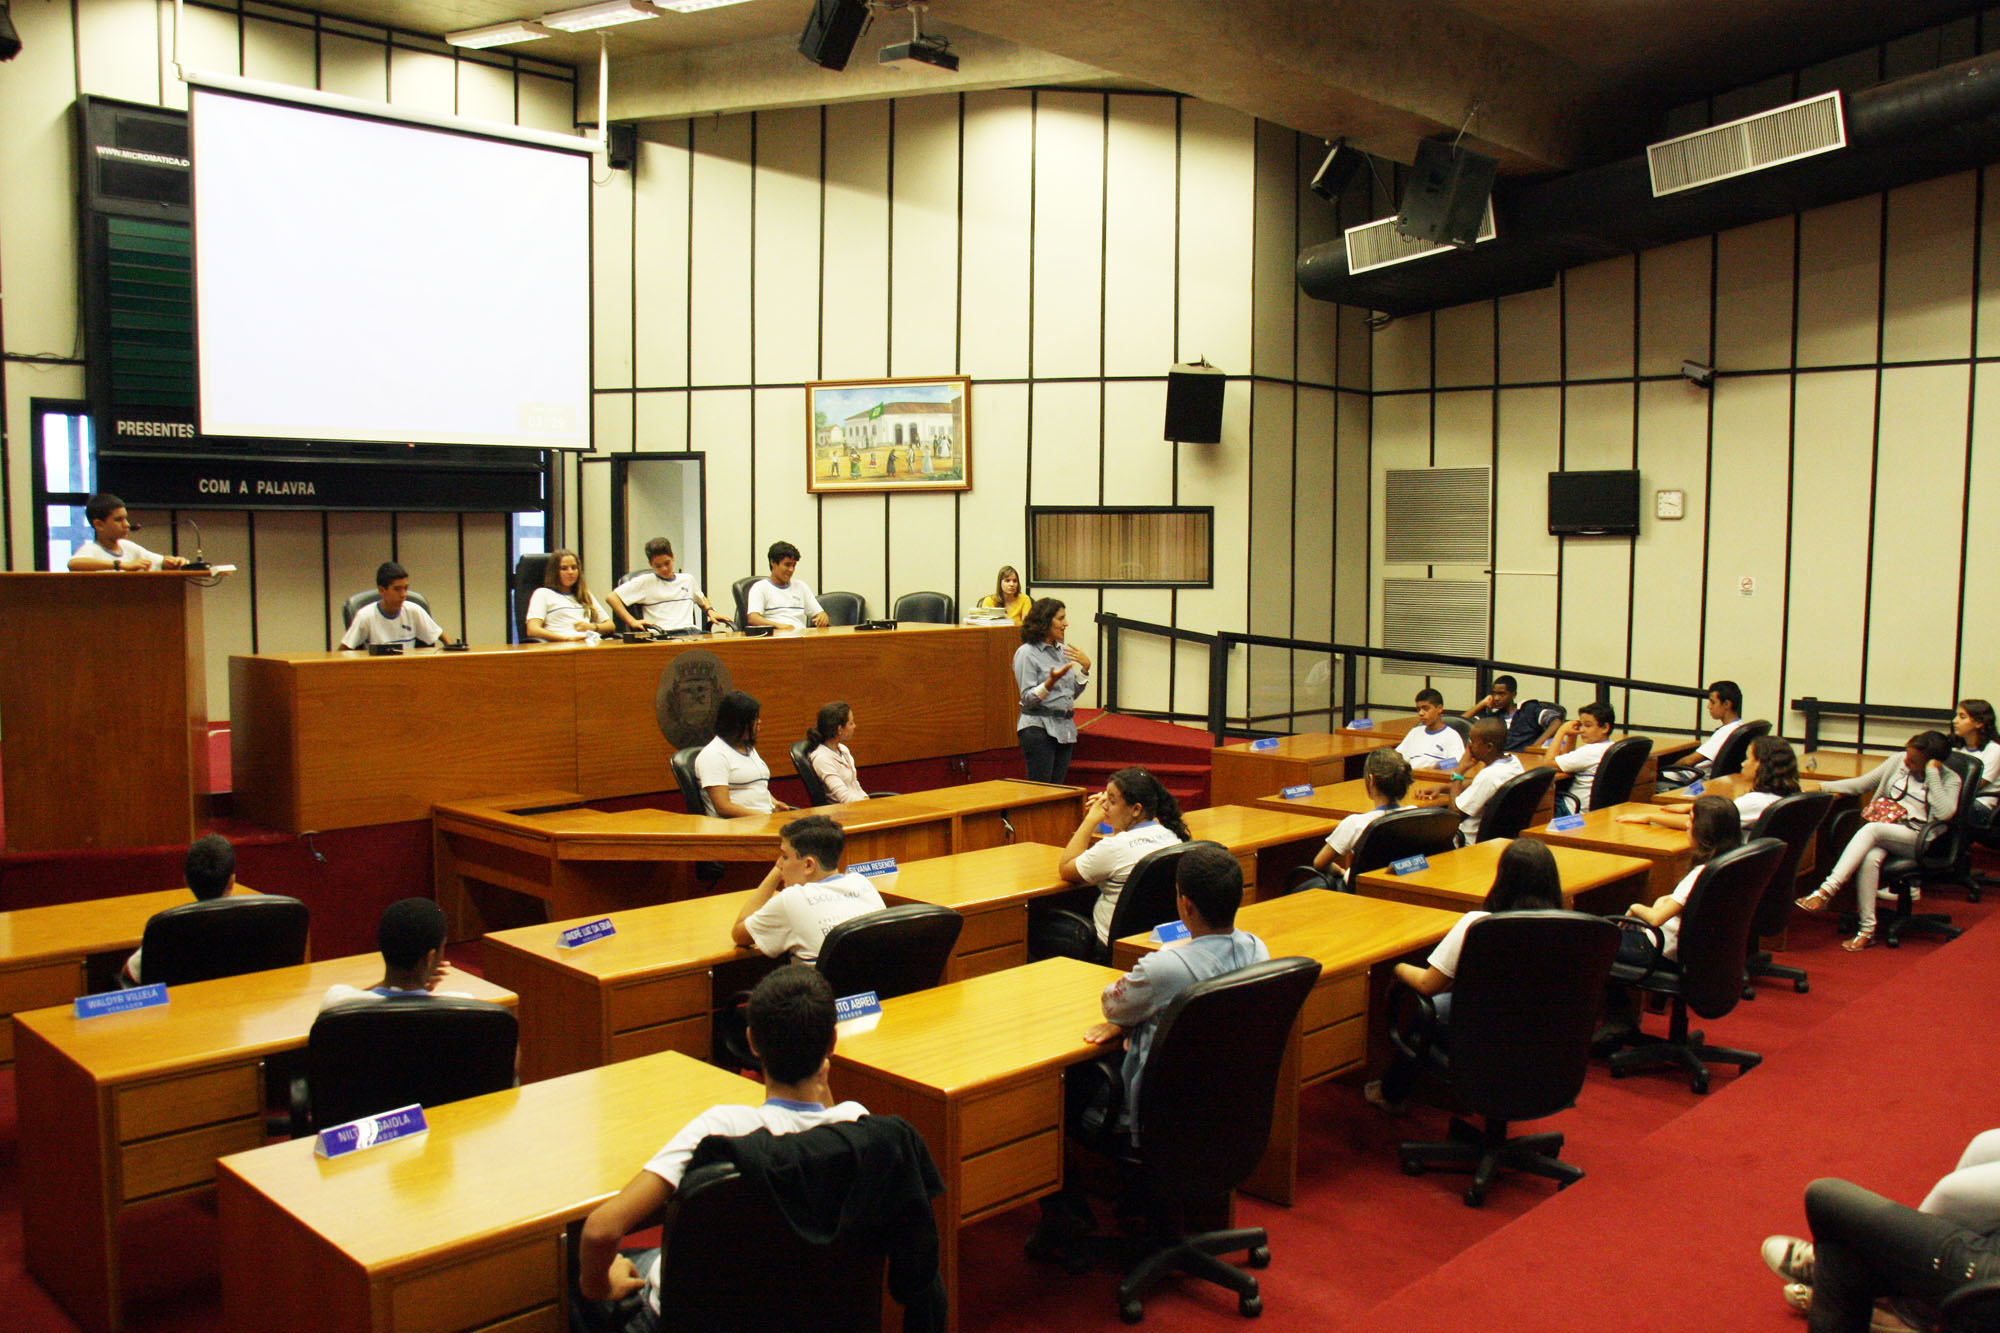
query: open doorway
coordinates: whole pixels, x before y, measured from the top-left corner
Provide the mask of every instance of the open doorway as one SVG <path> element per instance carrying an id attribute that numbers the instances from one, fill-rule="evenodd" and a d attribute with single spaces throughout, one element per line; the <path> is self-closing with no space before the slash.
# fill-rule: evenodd
<path id="1" fill-rule="evenodd" d="M 653 537 L 664 536 L 673 543 L 678 568 L 694 576 L 695 586 L 715 595 L 706 585 L 705 455 L 698 453 L 612 454 L 612 555 L 619 571 L 628 573 L 645 568 L 644 544 Z"/>

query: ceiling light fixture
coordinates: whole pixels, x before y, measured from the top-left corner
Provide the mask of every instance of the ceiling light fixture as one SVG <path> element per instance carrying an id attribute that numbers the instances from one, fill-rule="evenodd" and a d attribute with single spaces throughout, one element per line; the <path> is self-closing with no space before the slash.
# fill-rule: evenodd
<path id="1" fill-rule="evenodd" d="M 527 21 L 510 21 L 483 27 L 445 33 L 444 40 L 449 44 L 470 49 L 484 49 L 545 38 L 555 35 L 551 29 L 538 23 Z"/>
<path id="2" fill-rule="evenodd" d="M 742 3 L 746 0 L 659 0 L 660 7 L 684 14 Z"/>
<path id="3" fill-rule="evenodd" d="M 645 0 L 600 0 L 600 2 L 545 14 L 540 19 L 541 23 L 563 32 L 581 32 L 655 18 L 667 11 Z"/>

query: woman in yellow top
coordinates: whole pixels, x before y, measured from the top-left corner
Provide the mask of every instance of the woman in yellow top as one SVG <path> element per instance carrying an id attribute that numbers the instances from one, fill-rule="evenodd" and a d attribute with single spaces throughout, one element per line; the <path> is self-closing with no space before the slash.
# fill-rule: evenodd
<path id="1" fill-rule="evenodd" d="M 1011 565 L 1001 566 L 996 583 L 996 592 L 981 599 L 979 607 L 1004 609 L 1015 626 L 1020 625 L 1033 602 L 1024 592 L 1018 571 Z"/>

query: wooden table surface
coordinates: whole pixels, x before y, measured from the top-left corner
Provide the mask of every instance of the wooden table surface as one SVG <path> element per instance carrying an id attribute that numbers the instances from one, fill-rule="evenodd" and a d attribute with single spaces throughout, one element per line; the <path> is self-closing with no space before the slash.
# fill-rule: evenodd
<path id="1" fill-rule="evenodd" d="M 1296 865 L 1310 862 L 1319 844 L 1338 824 L 1338 818 L 1321 812 L 1276 809 L 1236 805 L 1217 805 L 1187 813 L 1184 817 L 1192 839 L 1216 841 L 1235 854 L 1245 878 L 1246 900 L 1280 893 L 1286 877 Z"/>
<path id="2" fill-rule="evenodd" d="M 1284 813 L 1307 814 L 1328 817 L 1337 822 L 1349 815 L 1372 809 L 1379 803 L 1371 799 L 1365 791 L 1365 779 L 1355 779 L 1313 788 L 1310 795 L 1293 799 L 1278 795 L 1264 796 L 1254 802 L 1254 808 Z"/>
<path id="3" fill-rule="evenodd" d="M 1799 757 L 1800 777 L 1829 781 L 1851 778 L 1873 772 L 1885 761 L 1896 756 L 1889 753 L 1868 753 L 1819 750 L 1805 753 Z"/>
<path id="4" fill-rule="evenodd" d="M 1258 749 L 1250 742 L 1233 743 L 1211 751 L 1210 799 L 1217 804 L 1248 804 L 1299 783 L 1326 784 L 1360 776 L 1359 766 L 1370 751 L 1397 743 L 1396 734 L 1367 732 L 1305 733 L 1276 739 L 1268 748 Z"/>
<path id="5" fill-rule="evenodd" d="M 954 909 L 966 919 L 945 973 L 945 981 L 955 981 L 1027 963 L 1028 907 L 1035 899 L 1076 888 L 1059 877 L 1063 848 L 1046 843 L 1022 842 L 899 864 L 893 883 L 877 881 L 886 902 L 924 902 Z"/>
<path id="6" fill-rule="evenodd" d="M 1651 813 L 1658 808 L 1647 802 L 1627 802 L 1583 814 L 1584 825 L 1570 832 L 1556 831 L 1547 823 L 1528 828 L 1524 834 L 1556 846 L 1567 846 L 1644 858 L 1652 862 L 1646 892 L 1649 901 L 1671 892 L 1689 868 L 1689 835 L 1683 830 L 1616 822 L 1616 815 L 1631 813 Z"/>
<path id="7" fill-rule="evenodd" d="M 330 1161 L 315 1157 L 308 1139 L 229 1156 L 218 1165 L 223 1301 L 229 1328 L 243 1333 L 279 1328 L 411 1333 L 496 1326 L 511 1329 L 564 1329 L 565 1227 L 614 1195 L 685 1122 L 714 1104 L 761 1104 L 762 1085 L 671 1052 L 428 1109 L 429 1133 Z"/>
<path id="8" fill-rule="evenodd" d="M 1388 737 L 1392 743 L 1400 740 L 1419 724 L 1419 719 L 1414 715 L 1391 715 L 1378 712 L 1370 715 L 1373 726 L 1361 727 L 1350 724 L 1337 729 L 1334 734 L 1364 738 L 1375 737 Z M 1356 722 L 1363 720 L 1357 717 Z"/>
<path id="9" fill-rule="evenodd" d="M 1494 839 L 1429 857 L 1429 867 L 1401 876 L 1385 868 L 1359 876 L 1356 887 L 1361 895 L 1464 912 L 1480 908 L 1492 886 L 1500 857 L 1512 840 Z M 1565 906 L 1574 906 L 1578 898 L 1609 889 L 1634 891 L 1644 888 L 1652 862 L 1646 858 L 1612 854 L 1573 846 L 1550 846 L 1559 872 Z M 1621 912 L 1633 899 L 1624 896 L 1614 907 Z M 1608 895 L 1602 906 L 1613 908 Z"/>

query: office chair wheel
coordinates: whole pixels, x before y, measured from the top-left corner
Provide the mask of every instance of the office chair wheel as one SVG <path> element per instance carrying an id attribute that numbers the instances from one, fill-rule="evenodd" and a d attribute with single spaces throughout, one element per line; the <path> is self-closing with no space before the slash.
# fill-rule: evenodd
<path id="1" fill-rule="evenodd" d="M 1260 1295 L 1246 1295 L 1239 1298 L 1239 1313 L 1245 1317 L 1257 1317 L 1262 1313 L 1263 1305 Z"/>
<path id="2" fill-rule="evenodd" d="M 1795 993 L 1804 994 L 1809 992 L 1809 982 L 1805 979 L 1799 979 L 1794 982 Z"/>
<path id="3" fill-rule="evenodd" d="M 1122 1303 L 1120 1307 L 1120 1316 L 1125 1324 L 1137 1324 L 1141 1322 L 1144 1316 L 1142 1304 L 1136 1300 L 1131 1300 Z"/>
<path id="4" fill-rule="evenodd" d="M 1622 1079 L 1628 1075 L 1629 1070 L 1617 1064 L 1612 1064 L 1610 1071 L 1614 1079 Z"/>
<path id="5" fill-rule="evenodd" d="M 1268 1267 L 1272 1258 L 1269 1246 L 1257 1246 L 1249 1251 L 1246 1257 L 1246 1266 L 1255 1269 L 1260 1269 Z"/>
<path id="6" fill-rule="evenodd" d="M 1482 1207 L 1485 1199 L 1485 1191 L 1476 1184 L 1468 1186 L 1463 1195 L 1463 1199 L 1467 1207 Z"/>
<path id="7" fill-rule="evenodd" d="M 1404 1158 L 1401 1163 L 1401 1168 L 1404 1174 L 1414 1177 L 1423 1175 L 1426 1170 L 1425 1164 L 1420 1161 L 1410 1158 Z"/>
<path id="8" fill-rule="evenodd" d="M 1698 1094 L 1706 1094 L 1709 1090 L 1709 1079 L 1705 1072 L 1692 1077 L 1692 1090 Z"/>

